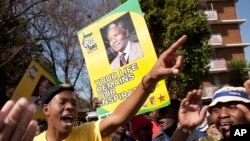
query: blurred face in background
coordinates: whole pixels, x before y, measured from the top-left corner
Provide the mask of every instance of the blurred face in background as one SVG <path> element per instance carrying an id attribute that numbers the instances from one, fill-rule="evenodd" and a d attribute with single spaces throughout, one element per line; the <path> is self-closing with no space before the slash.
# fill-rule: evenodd
<path id="1" fill-rule="evenodd" d="M 159 126 L 160 126 L 162 131 L 166 130 L 176 125 L 177 124 L 176 120 L 175 120 L 171 118 L 162 117 L 158 119 L 157 122 Z"/>
<path id="2" fill-rule="evenodd" d="M 49 81 L 45 79 L 45 80 L 42 81 L 38 89 L 39 93 L 39 97 L 40 96 L 44 95 L 51 86 L 50 82 Z"/>
<path id="3" fill-rule="evenodd" d="M 134 133 L 133 133 L 135 137 L 138 141 L 152 141 L 152 133 L 153 135 L 152 130 L 152 126 L 147 125 L 143 127 L 138 130 Z"/>
<path id="4" fill-rule="evenodd" d="M 150 118 L 154 121 L 156 121 L 158 119 L 159 115 L 158 111 L 160 110 L 157 109 L 153 111 L 150 113 Z"/>
<path id="5" fill-rule="evenodd" d="M 158 125 L 160 126 L 162 131 L 170 137 L 171 137 L 174 131 L 176 130 L 178 121 L 178 113 L 180 102 L 179 100 L 175 99 L 171 99 L 171 103 L 170 105 L 159 109 L 159 116 L 157 120 Z"/>
<path id="6" fill-rule="evenodd" d="M 119 134 L 123 134 L 127 132 L 128 129 L 126 125 L 124 125 L 119 127 L 118 127 L 116 131 L 115 132 Z"/>

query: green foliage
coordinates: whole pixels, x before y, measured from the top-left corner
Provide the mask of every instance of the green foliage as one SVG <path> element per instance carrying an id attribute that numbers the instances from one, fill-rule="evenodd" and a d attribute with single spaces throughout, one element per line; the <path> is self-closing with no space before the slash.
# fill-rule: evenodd
<path id="1" fill-rule="evenodd" d="M 145 19 L 147 23 L 151 37 L 155 47 L 156 52 L 158 55 L 164 51 L 168 47 L 180 37 L 184 34 L 188 35 L 188 39 L 184 46 L 178 52 L 184 55 L 185 59 L 182 73 L 180 75 L 173 77 L 169 77 L 166 79 L 169 92 L 172 95 L 174 95 L 180 98 L 184 97 L 187 92 L 193 89 L 196 89 L 200 87 L 203 80 L 205 80 L 208 73 L 208 68 L 205 67 L 208 63 L 211 51 L 211 50 L 207 43 L 211 33 L 209 31 L 207 22 L 205 14 L 199 9 L 199 0 L 149 0 L 147 1 L 139 0 L 143 12 L 145 12 Z"/>
<path id="2" fill-rule="evenodd" d="M 228 62 L 227 66 L 230 72 L 230 85 L 235 86 L 243 86 L 244 82 L 248 79 L 247 66 L 246 60 L 242 59 L 233 59 L 229 62 Z"/>
<path id="3" fill-rule="evenodd" d="M 37 52 L 39 52 L 39 46 L 32 42 L 27 22 L 24 18 L 20 17 L 14 17 L 16 18 L 11 18 L 7 20 L 5 20 L 5 24 L 4 25 L 0 27 L 0 53 L 1 51 L 0 58 L 0 76 L 1 80 L 0 87 L 0 95 L 4 96 L 5 95 L 10 96 L 8 97 L 12 96 L 13 92 L 14 92 L 15 88 L 18 84 L 31 61 L 31 60 L 37 56 Z"/>
<path id="4" fill-rule="evenodd" d="M 83 98 L 78 94 L 76 94 L 76 95 L 78 106 L 80 110 L 81 111 L 85 109 L 89 109 L 90 110 L 91 109 L 91 105 L 89 101 Z"/>

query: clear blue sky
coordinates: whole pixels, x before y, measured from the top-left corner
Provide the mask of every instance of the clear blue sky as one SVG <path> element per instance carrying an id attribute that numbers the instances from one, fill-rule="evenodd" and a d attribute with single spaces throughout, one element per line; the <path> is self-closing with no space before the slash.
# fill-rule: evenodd
<path id="1" fill-rule="evenodd" d="M 248 20 L 244 23 L 240 25 L 241 34 L 243 42 L 246 43 L 250 43 L 250 9 L 249 11 L 250 7 L 250 0 L 238 0 L 238 2 L 236 3 L 238 18 L 240 19 L 244 19 Z M 249 62 L 250 62 L 250 46 L 249 46 L 244 49 L 245 53 L 246 60 Z"/>

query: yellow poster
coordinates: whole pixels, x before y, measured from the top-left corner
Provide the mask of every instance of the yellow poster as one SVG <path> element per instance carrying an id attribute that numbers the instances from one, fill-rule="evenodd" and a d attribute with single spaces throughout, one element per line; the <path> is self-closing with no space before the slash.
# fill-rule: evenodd
<path id="1" fill-rule="evenodd" d="M 97 111 L 100 118 L 106 117 L 108 115 L 116 108 L 119 103 L 127 98 L 135 89 L 142 79 L 143 76 L 149 71 L 156 61 L 157 57 L 143 16 L 143 14 L 140 8 L 137 0 L 128 0 L 128 1 L 92 24 L 78 32 L 78 37 L 86 63 L 93 91 L 94 97 L 97 97 L 101 101 L 101 106 Z M 164 81 L 160 81 L 155 89 L 154 93 L 152 93 L 139 111 L 138 114 L 144 113 L 169 104 L 169 96 Z"/>
<path id="2" fill-rule="evenodd" d="M 35 104 L 37 107 L 37 112 L 34 117 L 35 118 L 44 118 L 45 116 L 43 115 L 41 101 L 41 97 L 45 94 L 48 89 L 49 88 L 60 82 L 53 78 L 51 74 L 47 71 L 40 65 L 35 61 L 32 61 L 29 66 L 18 85 L 11 99 L 15 101 L 19 99 L 21 97 L 25 97 Z"/>

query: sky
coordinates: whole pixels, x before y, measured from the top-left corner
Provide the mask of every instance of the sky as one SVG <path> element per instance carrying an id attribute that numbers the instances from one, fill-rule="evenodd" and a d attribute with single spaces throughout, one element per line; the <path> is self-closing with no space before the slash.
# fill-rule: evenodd
<path id="1" fill-rule="evenodd" d="M 248 0 L 238 0 L 238 2 L 236 3 L 238 18 L 241 19 L 246 19 L 247 21 L 240 25 L 241 34 L 242 40 L 244 43 L 250 43 L 250 9 L 249 11 L 250 5 L 250 1 Z M 250 62 L 250 46 L 249 46 L 244 49 L 245 55 L 247 61 Z"/>

